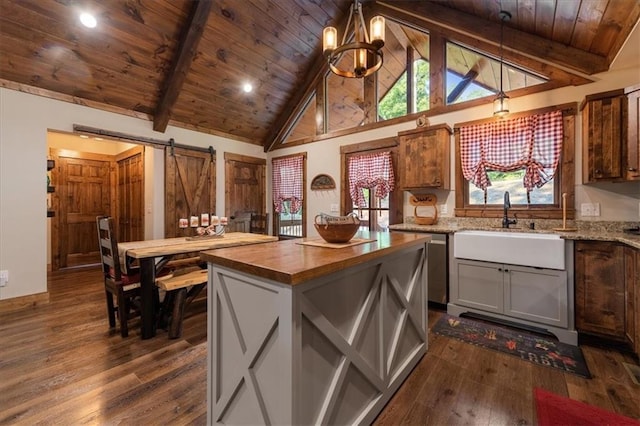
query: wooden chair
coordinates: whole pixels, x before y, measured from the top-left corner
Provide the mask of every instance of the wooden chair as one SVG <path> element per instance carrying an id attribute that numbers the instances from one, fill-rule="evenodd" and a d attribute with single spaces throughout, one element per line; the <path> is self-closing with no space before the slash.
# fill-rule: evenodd
<path id="1" fill-rule="evenodd" d="M 127 274 L 123 273 L 121 266 L 114 229 L 114 219 L 105 215 L 96 217 L 100 255 L 101 255 L 109 323 L 111 328 L 116 327 L 116 312 L 120 323 L 120 332 L 122 337 L 128 337 L 128 323 L 129 319 L 139 314 L 139 307 L 135 300 L 140 294 L 140 277 L 138 269 L 127 269 Z"/>
<path id="2" fill-rule="evenodd" d="M 262 215 L 256 214 L 252 214 L 250 222 L 250 232 L 253 233 L 264 234 L 268 234 L 268 214 Z"/>

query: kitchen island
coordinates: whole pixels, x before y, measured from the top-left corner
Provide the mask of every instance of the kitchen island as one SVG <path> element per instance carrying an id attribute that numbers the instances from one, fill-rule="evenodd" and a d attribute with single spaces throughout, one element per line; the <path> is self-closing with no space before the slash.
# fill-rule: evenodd
<path id="1" fill-rule="evenodd" d="M 323 245 L 320 239 L 300 239 L 208 251 L 200 255 L 209 264 L 208 327 L 208 424 L 368 424 L 374 419 L 427 350 L 427 279 L 425 266 L 429 237 L 421 234 L 399 233 L 358 233 L 352 241 L 358 243 L 335 248 Z"/>

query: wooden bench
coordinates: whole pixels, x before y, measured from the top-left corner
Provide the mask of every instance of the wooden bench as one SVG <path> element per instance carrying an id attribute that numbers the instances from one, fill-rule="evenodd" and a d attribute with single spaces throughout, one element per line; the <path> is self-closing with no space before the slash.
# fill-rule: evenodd
<path id="1" fill-rule="evenodd" d="M 166 295 L 161 307 L 159 319 L 163 323 L 168 317 L 168 337 L 171 339 L 179 338 L 182 333 L 182 326 L 185 308 L 189 305 L 207 284 L 207 270 L 195 266 L 174 271 L 173 273 L 156 279 L 156 285 L 161 289 L 166 291 Z"/>

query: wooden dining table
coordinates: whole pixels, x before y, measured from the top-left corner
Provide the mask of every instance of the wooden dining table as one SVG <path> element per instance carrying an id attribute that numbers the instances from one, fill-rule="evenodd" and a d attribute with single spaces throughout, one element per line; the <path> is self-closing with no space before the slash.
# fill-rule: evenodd
<path id="1" fill-rule="evenodd" d="M 155 285 L 156 263 L 166 258 L 181 254 L 196 253 L 206 250 L 231 247 L 277 241 L 277 237 L 268 235 L 239 232 L 229 232 L 221 236 L 209 237 L 182 237 L 118 243 L 118 247 L 123 266 L 128 265 L 129 260 L 136 259 L 140 265 L 141 305 L 141 336 L 143 340 L 155 336 L 156 330 L 156 316 L 158 310 Z"/>

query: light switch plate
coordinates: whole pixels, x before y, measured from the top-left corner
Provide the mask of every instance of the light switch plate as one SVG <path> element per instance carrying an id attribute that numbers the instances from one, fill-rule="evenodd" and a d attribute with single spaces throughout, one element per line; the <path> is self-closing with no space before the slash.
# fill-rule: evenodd
<path id="1" fill-rule="evenodd" d="M 9 271 L 7 270 L 1 270 L 0 273 L 0 287 L 2 287 L 6 286 L 9 280 Z"/>
<path id="2" fill-rule="evenodd" d="M 330 211 L 333 212 L 339 212 L 339 205 L 334 203 L 330 205 Z"/>

